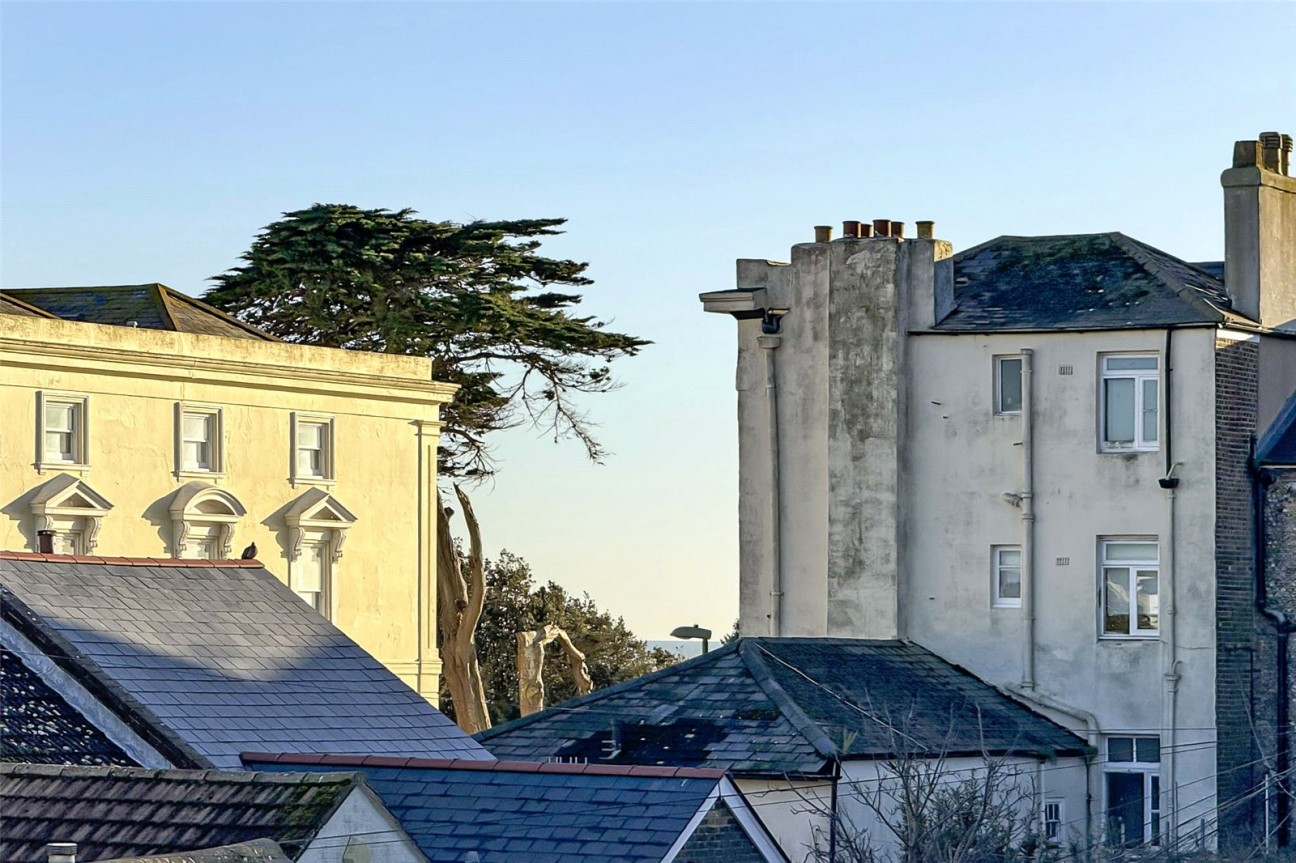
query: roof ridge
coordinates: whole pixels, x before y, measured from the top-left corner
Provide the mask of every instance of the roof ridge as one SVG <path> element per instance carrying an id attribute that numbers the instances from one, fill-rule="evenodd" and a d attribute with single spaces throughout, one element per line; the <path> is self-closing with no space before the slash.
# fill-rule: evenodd
<path id="1" fill-rule="evenodd" d="M 161 315 L 164 321 L 172 331 L 178 330 L 177 324 L 175 320 L 168 302 L 167 293 L 169 289 L 160 283 L 154 283 L 150 288 L 150 292 L 154 295 L 155 299 L 158 304 Z"/>
<path id="2" fill-rule="evenodd" d="M 639 677 L 624 681 L 562 702 L 561 709 L 574 709 L 600 700 L 683 671 L 737 651 L 737 641 L 719 647 L 711 651 Z M 552 705 L 543 710 L 501 724 L 472 735 L 473 739 L 483 742 L 505 731 L 512 731 L 549 717 L 549 711 L 557 709 L 560 705 Z"/>
<path id="3" fill-rule="evenodd" d="M 292 765 L 343 766 L 408 769 L 466 770 L 480 772 L 502 772 L 587 775 L 619 775 L 649 778 L 721 778 L 727 774 L 725 769 L 665 766 L 535 761 L 506 759 L 488 760 L 460 759 L 437 759 L 393 756 L 272 753 L 244 752 L 240 757 L 246 763 L 267 763 Z"/>
<path id="4" fill-rule="evenodd" d="M 0 291 L 0 300 L 6 301 L 18 306 L 31 313 L 35 316 L 49 319 L 62 320 L 58 316 L 13 296 L 7 291 Z"/>
<path id="5" fill-rule="evenodd" d="M 0 775 L 17 776 L 25 775 L 88 778 L 112 778 L 129 780 L 178 781 L 200 781 L 216 783 L 244 785 L 257 784 L 356 784 L 364 779 L 359 773 L 351 771 L 315 771 L 281 772 L 206 768 L 158 768 L 112 765 L 80 765 L 14 762 L 0 762 Z"/>
<path id="6" fill-rule="evenodd" d="M 106 565 L 137 566 L 180 568 L 265 568 L 262 563 L 255 559 L 228 559 L 222 560 L 138 557 L 121 557 L 82 555 L 65 555 L 18 551 L 0 550 L 0 560 L 37 561 L 59 563 L 84 563 Z"/>
<path id="7" fill-rule="evenodd" d="M 771 655 L 761 642 L 763 638 L 740 638 L 737 643 L 739 656 L 759 687 L 780 709 L 786 719 L 823 758 L 834 758 L 840 754 L 840 749 L 814 720 L 810 718 L 791 696 L 775 679 L 762 655 Z"/>
<path id="8" fill-rule="evenodd" d="M 265 331 L 205 302 L 201 299 L 161 284 L 160 286 L 169 297 L 194 306 L 205 312 L 217 316 L 225 322 L 238 327 L 264 340 L 276 342 L 280 342 L 284 340 Z"/>
<path id="9" fill-rule="evenodd" d="M 1126 252 L 1146 271 L 1170 288 L 1176 296 L 1189 302 L 1190 304 L 1218 315 L 1221 321 L 1225 319 L 1227 310 L 1221 308 L 1202 295 L 1201 291 L 1177 278 L 1165 268 L 1164 264 L 1157 256 L 1169 257 L 1214 282 L 1222 283 L 1212 275 L 1165 251 L 1149 245 L 1120 232 L 1111 232 L 1110 236 L 1115 244 Z"/>

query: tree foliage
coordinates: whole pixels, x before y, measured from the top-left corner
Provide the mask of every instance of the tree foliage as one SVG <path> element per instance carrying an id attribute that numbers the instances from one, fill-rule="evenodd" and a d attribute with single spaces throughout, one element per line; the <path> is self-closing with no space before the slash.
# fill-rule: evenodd
<path id="1" fill-rule="evenodd" d="M 585 263 L 540 256 L 541 238 L 558 234 L 563 218 L 460 223 L 419 219 L 413 210 L 362 209 L 351 205 L 320 204 L 286 214 L 257 235 L 241 266 L 215 277 L 204 301 L 289 342 L 432 358 L 434 378 L 461 386 L 455 401 L 445 408 L 440 467 L 443 476 L 482 478 L 495 472 L 486 437 L 492 432 L 531 420 L 556 435 L 577 437 L 593 460 L 605 454 L 592 434 L 589 420 L 572 399 L 575 394 L 607 391 L 614 386 L 607 363 L 638 352 L 648 342 L 605 329 L 605 322 L 572 313 L 582 296 L 553 288 L 588 286 Z"/>
<path id="2" fill-rule="evenodd" d="M 518 717 L 518 702 L 515 633 L 554 624 L 563 628 L 579 650 L 584 651 L 595 690 L 663 668 L 675 662 L 677 657 L 662 648 L 650 648 L 627 628 L 623 620 L 603 610 L 587 595 L 575 597 L 553 582 L 537 586 L 528 562 L 505 550 L 496 559 L 487 559 L 484 567 L 487 592 L 476 638 L 489 712 L 494 724 Z M 549 646 L 543 674 L 548 702 L 552 706 L 577 694 L 567 659 L 556 646 Z M 443 698 L 442 709 L 453 716 L 453 702 Z"/>

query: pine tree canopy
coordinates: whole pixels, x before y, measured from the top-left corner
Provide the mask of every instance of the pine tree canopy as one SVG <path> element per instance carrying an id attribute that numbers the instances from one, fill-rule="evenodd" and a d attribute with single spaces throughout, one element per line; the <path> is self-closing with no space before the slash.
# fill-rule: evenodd
<path id="1" fill-rule="evenodd" d="M 496 471 L 486 438 L 491 432 L 529 422 L 580 441 L 596 462 L 604 455 L 586 416 L 573 399 L 576 394 L 608 391 L 616 386 L 607 364 L 618 357 L 634 355 L 650 342 L 606 329 L 603 321 L 571 314 L 582 296 L 558 289 L 590 285 L 585 263 L 540 256 L 541 237 L 559 234 L 563 219 L 534 219 L 507 221 L 436 222 L 418 218 L 413 210 L 363 209 L 348 205 L 318 204 L 287 214 L 262 230 L 242 259 L 246 263 L 212 279 L 216 285 L 202 297 L 207 303 L 289 342 L 432 358 L 434 378 L 461 386 L 454 402 L 444 407 L 440 471 L 446 476 L 482 478 Z"/>

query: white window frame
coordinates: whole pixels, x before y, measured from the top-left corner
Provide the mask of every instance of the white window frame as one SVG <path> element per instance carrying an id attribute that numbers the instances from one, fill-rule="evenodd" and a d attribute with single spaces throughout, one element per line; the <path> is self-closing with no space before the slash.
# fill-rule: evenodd
<path id="1" fill-rule="evenodd" d="M 299 581 L 301 570 L 308 555 L 307 549 L 313 547 L 321 548 L 320 559 L 321 565 L 318 613 L 331 621 L 334 617 L 333 599 L 334 595 L 334 582 L 336 563 L 339 556 L 336 550 L 336 540 L 331 531 L 318 531 L 310 530 L 305 533 L 296 549 L 297 554 L 289 560 L 289 586 L 307 605 L 312 604 L 301 594 Z"/>
<path id="2" fill-rule="evenodd" d="M 1100 366 L 1098 400 L 1098 432 L 1100 452 L 1154 452 L 1159 450 L 1162 412 L 1161 408 L 1162 392 L 1160 355 L 1156 353 L 1116 353 L 1100 355 Z M 1108 410 L 1107 381 L 1132 379 L 1134 391 L 1134 439 L 1130 442 L 1106 440 Z M 1151 359 L 1155 362 L 1155 369 L 1108 369 L 1112 360 Z M 1150 440 L 1144 437 L 1144 415 L 1150 411 L 1155 414 L 1157 437 Z M 1144 394 L 1146 381 L 1156 382 L 1156 403 L 1149 409 L 1145 402 Z"/>
<path id="3" fill-rule="evenodd" d="M 1162 592 L 1162 576 L 1160 564 L 1159 542 L 1156 537 L 1140 536 L 1136 537 L 1104 537 L 1100 539 L 1098 553 L 1099 605 L 1099 628 L 1102 639 L 1156 639 L 1160 637 L 1160 613 L 1159 598 Z M 1125 586 L 1129 611 L 1126 631 L 1107 631 L 1107 569 L 1127 569 Z M 1138 595 L 1137 590 L 1139 575 L 1150 571 L 1156 573 L 1157 625 L 1153 628 L 1142 628 L 1138 626 Z M 1122 545 L 1133 544 L 1150 546 L 1156 553 L 1155 560 L 1121 558 L 1109 555 L 1109 548 L 1114 545 Z"/>
<path id="4" fill-rule="evenodd" d="M 216 405 L 185 402 L 177 402 L 174 419 L 175 475 L 179 478 L 205 478 L 222 477 L 225 473 L 225 461 L 223 409 Z M 203 415 L 211 418 L 212 438 L 210 442 L 211 452 L 210 457 L 211 467 L 208 469 L 185 466 L 185 446 L 184 423 L 186 415 Z"/>
<path id="5" fill-rule="evenodd" d="M 1040 824 L 1040 837 L 1049 846 L 1061 846 L 1065 839 L 1066 815 L 1065 800 L 1061 798 L 1045 798 L 1041 807 Z M 1053 810 L 1053 817 L 1050 817 L 1050 809 Z M 1052 827 L 1052 835 L 1050 835 L 1050 827 Z"/>
<path id="6" fill-rule="evenodd" d="M 1021 545 L 996 545 L 991 547 L 992 585 L 992 606 L 996 608 L 1019 608 L 1023 604 L 1020 594 L 1022 587 L 1021 576 L 1022 572 Z M 1002 592 L 1002 570 L 1017 568 L 1019 593 L 1018 597 L 1005 597 Z M 1016 566 L 1005 566 L 1002 558 L 1005 551 L 1018 553 L 1018 562 Z"/>
<path id="7" fill-rule="evenodd" d="M 294 487 L 315 485 L 326 486 L 336 484 L 336 466 L 335 453 L 336 447 L 335 418 L 329 415 L 313 414 L 295 412 L 291 415 L 290 430 L 290 482 Z M 321 426 L 323 430 L 321 459 L 322 463 L 322 475 L 303 474 L 299 469 L 299 459 L 298 432 L 300 425 L 312 424 Z"/>
<path id="8" fill-rule="evenodd" d="M 1023 357 L 1019 354 L 994 356 L 994 414 L 998 416 L 1020 416 L 1022 412 L 1021 403 L 1015 408 L 1005 409 L 1003 405 L 1003 393 L 1004 367 L 1006 362 L 1016 362 L 1018 366 L 1019 388 L 1019 400 L 1024 398 L 1024 381 L 1021 381 Z"/>
<path id="9" fill-rule="evenodd" d="M 68 392 L 38 391 L 36 405 L 36 467 L 39 473 L 52 470 L 76 472 L 84 472 L 90 468 L 89 398 L 86 394 Z M 73 452 L 71 461 L 60 458 L 51 459 L 45 447 L 46 425 L 46 408 L 53 405 L 72 407 L 73 427 L 71 431 Z"/>
<path id="10" fill-rule="evenodd" d="M 1144 818 L 1143 835 L 1138 843 L 1125 842 L 1127 846 L 1131 844 L 1160 845 L 1160 835 L 1164 817 L 1162 806 L 1160 783 L 1160 739 L 1158 735 L 1136 734 L 1109 736 L 1104 743 L 1103 784 L 1102 782 L 1104 834 L 1110 825 L 1111 802 L 1107 776 L 1113 774 L 1139 774 L 1142 781 Z M 1134 761 L 1113 761 L 1110 757 L 1111 744 L 1114 739 L 1130 740 Z M 1139 740 L 1151 740 L 1157 743 L 1158 761 L 1138 761 L 1137 745 Z M 1106 836 L 1108 843 L 1114 844 L 1111 836 Z"/>

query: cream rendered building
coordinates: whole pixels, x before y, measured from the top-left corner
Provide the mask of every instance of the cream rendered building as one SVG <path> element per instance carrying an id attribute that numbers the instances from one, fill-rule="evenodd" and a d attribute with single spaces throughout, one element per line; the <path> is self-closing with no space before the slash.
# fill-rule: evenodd
<path id="1" fill-rule="evenodd" d="M 436 650 L 436 465 L 440 406 L 452 398 L 455 387 L 432 380 L 429 360 L 286 344 L 158 284 L 109 288 L 23 290 L 0 294 L 0 548 L 105 557 L 224 558 L 253 555 L 423 696 L 436 703 L 441 665 Z"/>

